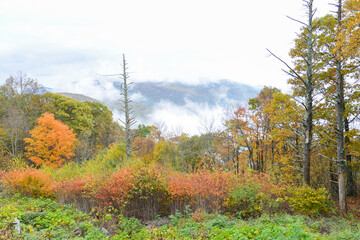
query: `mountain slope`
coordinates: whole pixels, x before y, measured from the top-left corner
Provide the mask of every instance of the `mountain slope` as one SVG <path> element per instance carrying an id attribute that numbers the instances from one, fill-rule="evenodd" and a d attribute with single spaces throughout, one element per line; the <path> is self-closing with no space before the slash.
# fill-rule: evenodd
<path id="1" fill-rule="evenodd" d="M 78 101 L 83 102 L 87 101 L 92 102 L 100 102 L 99 100 L 92 98 L 88 96 L 86 96 L 82 94 L 73 93 L 63 92 L 58 92 L 58 94 L 59 94 L 66 97 L 71 98 Z"/>

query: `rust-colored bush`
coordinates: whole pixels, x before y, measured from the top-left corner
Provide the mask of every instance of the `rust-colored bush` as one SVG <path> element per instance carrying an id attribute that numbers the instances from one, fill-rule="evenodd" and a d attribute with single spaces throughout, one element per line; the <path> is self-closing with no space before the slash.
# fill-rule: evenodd
<path id="1" fill-rule="evenodd" d="M 218 212 L 221 208 L 222 204 L 227 196 L 229 189 L 233 184 L 235 180 L 231 177 L 231 173 L 218 171 L 213 172 L 207 171 L 200 171 L 196 173 L 186 174 L 177 173 L 169 176 L 169 189 L 173 203 L 172 211 L 178 210 L 183 211 L 185 206 L 189 204 L 193 210 L 202 209 L 208 212 Z"/>
<path id="2" fill-rule="evenodd" d="M 16 170 L 10 171 L 2 175 L 2 181 L 6 186 L 7 190 L 11 193 L 19 193 L 24 196 L 37 197 L 54 197 L 54 192 L 52 187 L 53 181 L 50 176 L 39 169 L 28 168 L 26 169 Z"/>
<path id="3" fill-rule="evenodd" d="M 27 196 L 39 197 L 40 196 L 51 197 L 55 196 L 61 203 L 69 203 L 76 204 L 79 209 L 89 212 L 97 207 L 101 211 L 110 209 L 117 210 L 127 217 L 135 217 L 145 220 L 153 219 L 158 215 L 164 215 L 175 214 L 177 210 L 184 213 L 189 211 L 189 207 L 194 211 L 199 209 L 204 212 L 212 213 L 217 212 L 227 212 L 232 215 L 242 212 L 243 216 L 259 216 L 265 211 L 271 213 L 277 211 L 282 206 L 283 202 L 287 202 L 285 197 L 287 193 L 279 190 L 270 180 L 269 175 L 252 172 L 246 172 L 242 174 L 236 174 L 219 170 L 212 171 L 202 170 L 195 173 L 181 173 L 165 169 L 159 165 L 141 166 L 135 165 L 131 167 L 122 168 L 114 173 L 98 173 L 94 175 L 80 175 L 64 180 L 56 182 L 46 173 L 46 169 L 33 169 L 15 170 L 3 174 L 3 181 L 11 193 L 20 193 Z M 52 169 L 58 173 L 62 171 L 58 169 Z M 253 201 L 248 201 L 248 198 L 253 198 Z"/>
<path id="4" fill-rule="evenodd" d="M 133 176 L 130 168 L 122 168 L 103 181 L 99 182 L 98 186 L 94 190 L 94 195 L 96 199 L 96 203 L 101 207 L 113 207 L 119 210 L 123 209 L 123 207 L 127 204 L 131 197 L 134 184 L 134 176 Z"/>
<path id="5" fill-rule="evenodd" d="M 74 204 L 80 209 L 86 212 L 91 212 L 92 207 L 96 206 L 94 203 L 93 190 L 95 185 L 95 181 L 94 177 L 90 176 L 79 176 L 75 178 L 63 181 L 57 182 L 53 184 L 53 189 L 55 193 L 56 197 L 58 201 L 64 204 Z"/>

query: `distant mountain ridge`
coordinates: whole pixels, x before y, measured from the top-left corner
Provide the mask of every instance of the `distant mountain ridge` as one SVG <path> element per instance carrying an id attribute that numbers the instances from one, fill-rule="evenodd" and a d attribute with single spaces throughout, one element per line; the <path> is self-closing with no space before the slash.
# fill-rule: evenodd
<path id="1" fill-rule="evenodd" d="M 87 101 L 92 102 L 100 102 L 99 100 L 92 98 L 88 96 L 86 96 L 82 94 L 73 93 L 63 92 L 60 92 L 56 93 L 66 97 L 71 98 L 78 101 L 83 102 Z"/>
<path id="2" fill-rule="evenodd" d="M 230 105 L 247 103 L 250 98 L 256 97 L 260 90 L 245 84 L 234 82 L 227 80 L 219 80 L 221 81 L 204 84 L 199 84 L 193 85 L 176 82 L 169 83 L 165 82 L 144 82 L 134 83 L 130 88 L 130 97 L 133 101 L 134 116 L 146 120 L 149 115 L 154 112 L 158 104 L 166 102 L 167 103 L 175 104 L 177 106 L 185 106 L 189 102 L 210 107 L 217 106 L 226 107 Z M 67 93 L 63 92 L 59 94 L 81 101 L 99 101 L 90 97 L 81 94 Z M 109 107 L 109 109 L 119 111 L 121 108 L 120 94 L 119 99 L 113 100 L 108 100 L 102 103 Z M 121 82 L 114 81 L 112 83 L 114 88 L 121 90 L 122 86 Z M 94 81 L 94 86 L 101 87 L 101 83 L 98 81 Z"/>
<path id="3" fill-rule="evenodd" d="M 210 106 L 218 105 L 225 106 L 232 103 L 247 102 L 249 98 L 255 97 L 258 93 L 260 91 L 248 85 L 229 81 L 230 80 L 219 80 L 221 81 L 205 84 L 192 85 L 176 82 L 172 83 L 158 82 L 149 82 L 135 83 L 131 89 L 131 96 L 135 97 L 134 101 L 143 104 L 152 106 L 162 101 L 168 101 L 174 104 L 182 106 L 186 104 L 187 101 L 198 103 L 208 104 Z M 114 87 L 120 90 L 120 85 L 118 82 L 114 82 Z"/>

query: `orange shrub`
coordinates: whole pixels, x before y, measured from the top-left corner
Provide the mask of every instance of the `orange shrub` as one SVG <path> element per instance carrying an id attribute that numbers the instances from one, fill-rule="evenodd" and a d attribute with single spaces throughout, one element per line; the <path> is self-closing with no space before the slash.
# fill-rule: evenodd
<path id="1" fill-rule="evenodd" d="M 49 175 L 38 169 L 28 168 L 26 169 L 16 170 L 10 171 L 2 175 L 2 180 L 6 186 L 8 191 L 11 193 L 20 193 L 21 195 L 35 197 L 51 197 L 55 195 L 52 188 L 53 181 Z"/>
<path id="2" fill-rule="evenodd" d="M 219 170 L 212 171 L 204 170 L 187 174 L 165 169 L 159 165 L 143 166 L 135 166 L 123 168 L 114 173 L 99 173 L 95 175 L 79 175 L 73 178 L 56 182 L 42 169 L 35 169 L 31 168 L 3 173 L 2 178 L 8 190 L 12 193 L 20 193 L 27 196 L 37 197 L 42 196 L 50 197 L 55 196 L 61 203 L 75 203 L 79 209 L 88 212 L 98 206 L 100 210 L 117 209 L 126 217 L 135 217 L 145 220 L 153 219 L 158 215 L 163 215 L 173 214 L 177 211 L 188 212 L 187 205 L 194 211 L 199 209 L 205 212 L 227 212 L 231 214 L 241 213 L 243 217 L 260 215 L 263 211 L 274 212 L 279 210 L 278 198 L 283 197 L 280 191 L 272 184 L 268 175 L 251 172 L 246 172 L 242 174 L 236 174 Z M 59 169 L 52 169 L 59 173 Z"/>
<path id="3" fill-rule="evenodd" d="M 107 179 L 102 182 L 100 182 L 98 187 L 94 191 L 94 195 L 96 199 L 97 204 L 102 207 L 107 207 L 111 206 L 117 209 L 122 209 L 126 203 L 132 196 L 132 191 L 134 183 L 134 177 L 131 172 L 131 169 L 127 168 L 122 168 Z"/>
<path id="4" fill-rule="evenodd" d="M 191 205 L 194 210 L 199 208 L 211 212 L 216 212 L 220 210 L 221 206 L 227 195 L 230 187 L 235 180 L 231 177 L 232 173 L 218 171 L 212 172 L 204 170 L 196 173 L 188 174 L 181 174 L 179 173 L 169 176 L 169 190 L 172 197 L 174 208 L 173 210 L 183 210 L 184 206 L 187 204 Z"/>
<path id="5" fill-rule="evenodd" d="M 171 213 L 174 214 L 178 211 L 184 212 L 185 210 L 185 206 L 190 204 L 193 198 L 192 197 L 192 192 L 194 188 L 192 184 L 188 174 L 184 174 L 176 172 L 169 174 L 168 173 L 169 191 L 171 199 Z"/>
<path id="6" fill-rule="evenodd" d="M 219 211 L 222 203 L 227 195 L 229 186 L 231 186 L 232 181 L 231 177 L 231 173 L 222 172 L 218 171 L 213 172 L 207 171 L 199 171 L 198 173 L 190 175 L 190 181 L 192 185 L 193 189 L 192 190 L 193 204 L 196 204 L 197 208 L 200 208 L 211 212 L 215 212 Z"/>
<path id="7" fill-rule="evenodd" d="M 193 188 L 192 184 L 191 184 L 189 176 L 186 174 L 178 173 L 168 174 L 169 188 L 169 190 L 171 194 L 172 198 L 177 199 L 183 201 L 189 200 L 189 199 L 191 195 L 190 193 L 192 192 Z"/>

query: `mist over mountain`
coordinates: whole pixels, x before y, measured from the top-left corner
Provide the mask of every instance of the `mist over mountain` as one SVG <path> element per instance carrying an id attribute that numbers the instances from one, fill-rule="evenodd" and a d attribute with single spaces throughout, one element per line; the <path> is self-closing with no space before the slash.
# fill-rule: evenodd
<path id="1" fill-rule="evenodd" d="M 140 82 L 132 84 L 129 91 L 133 106 L 134 115 L 138 122 L 151 125 L 155 123 L 165 123 L 169 129 L 181 129 L 185 132 L 192 134 L 199 134 L 199 129 L 202 121 L 210 119 L 219 125 L 225 109 L 230 106 L 239 105 L 245 105 L 249 99 L 257 96 L 259 90 L 248 85 L 234 82 L 227 80 L 221 80 L 216 82 L 190 85 L 178 82 Z M 66 96 L 82 101 L 91 101 L 98 100 L 105 104 L 113 111 L 115 119 L 122 119 L 120 93 L 122 86 L 121 82 L 115 81 L 99 81 L 97 80 L 93 82 L 93 86 L 86 87 L 91 90 L 88 98 L 86 92 L 81 94 L 65 93 L 60 93 Z"/>
<path id="2" fill-rule="evenodd" d="M 256 96 L 259 91 L 248 85 L 233 82 L 226 80 L 220 80 L 222 81 L 205 84 L 192 85 L 180 83 L 179 82 L 171 83 L 157 82 L 159 83 L 151 82 L 135 83 L 131 91 L 132 97 L 135 102 L 141 103 L 146 105 L 153 106 L 163 101 L 167 101 L 180 106 L 185 106 L 187 101 L 198 103 L 208 104 L 210 106 L 214 106 L 218 105 L 225 106 L 229 104 L 240 102 L 247 102 L 249 98 Z M 113 82 L 115 87 L 120 90 L 121 85 L 117 82 Z"/>

